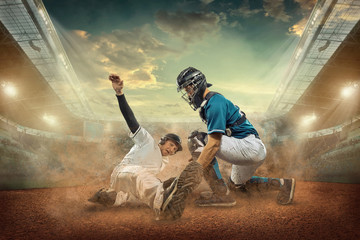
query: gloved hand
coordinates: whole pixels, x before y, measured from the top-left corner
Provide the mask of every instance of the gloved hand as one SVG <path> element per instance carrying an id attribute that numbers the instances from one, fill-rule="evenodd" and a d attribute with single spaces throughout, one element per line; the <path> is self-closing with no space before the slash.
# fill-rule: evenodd
<path id="1" fill-rule="evenodd" d="M 207 134 L 204 132 L 200 132 L 196 130 L 195 129 L 188 137 L 188 144 L 187 142 L 188 148 L 192 156 L 192 159 L 188 161 L 190 161 L 197 160 L 203 148 L 206 144 L 207 140 Z"/>

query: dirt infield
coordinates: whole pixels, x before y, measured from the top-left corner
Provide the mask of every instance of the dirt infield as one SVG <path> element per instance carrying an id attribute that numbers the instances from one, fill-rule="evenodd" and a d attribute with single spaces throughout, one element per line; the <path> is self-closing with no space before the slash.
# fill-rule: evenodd
<path id="1" fill-rule="evenodd" d="M 360 239 L 360 184 L 346 184 L 311 182 L 297 182 L 294 204 L 286 206 L 280 206 L 275 202 L 276 192 L 268 193 L 254 192 L 250 195 L 236 195 L 237 205 L 231 208 L 199 208 L 194 206 L 190 198 L 183 216 L 180 220 L 171 222 L 155 221 L 151 209 L 144 207 L 116 207 L 108 208 L 89 203 L 85 200 L 100 186 L 44 189 L 0 191 L 1 210 L 0 215 L 0 239 L 168 239 L 304 239 Z"/>

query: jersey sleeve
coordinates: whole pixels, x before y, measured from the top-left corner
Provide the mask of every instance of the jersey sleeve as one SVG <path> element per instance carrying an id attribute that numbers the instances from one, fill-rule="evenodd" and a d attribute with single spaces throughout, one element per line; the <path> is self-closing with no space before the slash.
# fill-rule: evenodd
<path id="1" fill-rule="evenodd" d="M 130 133 L 129 135 L 132 139 L 136 145 L 143 146 L 148 143 L 153 142 L 154 142 L 154 140 L 152 136 L 145 130 L 147 129 L 145 129 L 140 126 L 139 126 L 135 133 Z"/>
<path id="2" fill-rule="evenodd" d="M 207 126 L 208 134 L 212 133 L 217 132 L 225 134 L 226 128 L 226 121 L 227 107 L 223 97 L 215 95 L 209 101 L 206 107 L 206 112 Z"/>

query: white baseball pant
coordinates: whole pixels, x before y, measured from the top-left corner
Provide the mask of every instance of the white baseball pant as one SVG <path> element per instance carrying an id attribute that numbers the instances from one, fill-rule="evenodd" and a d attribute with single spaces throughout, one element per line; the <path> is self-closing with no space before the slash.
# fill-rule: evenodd
<path id="1" fill-rule="evenodd" d="M 115 200 L 114 206 L 120 206 L 126 203 L 143 203 L 147 205 L 152 209 L 159 210 L 162 204 L 163 200 L 163 184 L 156 176 L 152 169 L 141 167 L 143 166 L 124 166 L 118 165 L 113 171 L 111 176 L 110 189 L 117 192 L 116 202 Z"/>
<path id="2" fill-rule="evenodd" d="M 220 149 L 215 156 L 220 158 L 232 164 L 231 179 L 236 184 L 240 184 L 244 183 L 251 178 L 254 174 L 257 168 L 264 162 L 266 155 L 266 149 L 264 145 L 261 140 L 255 137 L 255 135 L 250 135 L 242 139 L 238 139 L 233 137 L 229 137 L 223 134 L 221 141 Z"/>

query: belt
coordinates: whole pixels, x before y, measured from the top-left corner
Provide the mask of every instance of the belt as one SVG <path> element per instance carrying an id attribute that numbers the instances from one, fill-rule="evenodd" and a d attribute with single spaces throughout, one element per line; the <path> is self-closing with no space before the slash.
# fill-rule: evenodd
<path id="1" fill-rule="evenodd" d="M 237 121 L 230 125 L 227 125 L 226 128 L 229 128 L 235 126 L 240 125 L 246 121 L 246 115 L 243 111 L 242 114 L 241 118 L 237 120 Z"/>

